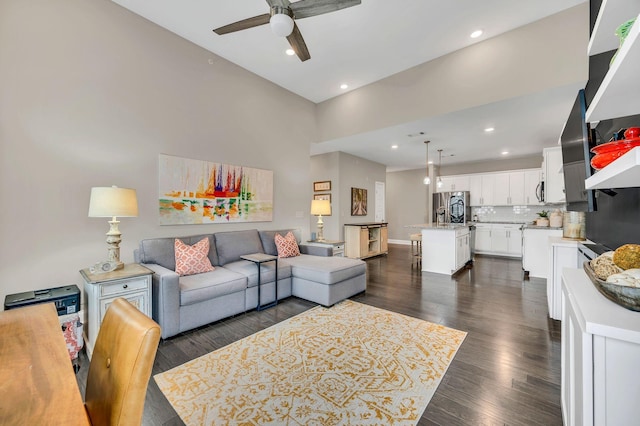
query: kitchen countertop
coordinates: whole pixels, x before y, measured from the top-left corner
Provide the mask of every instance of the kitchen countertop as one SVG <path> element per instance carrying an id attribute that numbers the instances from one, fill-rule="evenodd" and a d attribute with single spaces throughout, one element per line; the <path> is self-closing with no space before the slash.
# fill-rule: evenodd
<path id="1" fill-rule="evenodd" d="M 408 225 L 404 227 L 411 228 L 427 229 L 434 230 L 452 230 L 459 229 L 475 225 L 475 223 L 469 223 L 463 224 L 444 224 L 438 225 L 434 223 L 428 224 L 418 224 Z"/>
<path id="2" fill-rule="evenodd" d="M 539 226 L 532 224 L 524 224 L 523 227 L 523 229 L 537 229 L 556 230 L 562 230 L 563 228 L 562 226 L 558 227 L 543 226 Z"/>

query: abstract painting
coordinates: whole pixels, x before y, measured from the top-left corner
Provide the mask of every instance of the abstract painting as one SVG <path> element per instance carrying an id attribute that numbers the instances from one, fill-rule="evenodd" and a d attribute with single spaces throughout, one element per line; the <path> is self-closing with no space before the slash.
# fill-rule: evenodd
<path id="1" fill-rule="evenodd" d="M 351 188 L 351 216 L 367 216 L 367 190 L 360 188 Z"/>
<path id="2" fill-rule="evenodd" d="M 273 171 L 185 158 L 160 154 L 159 159 L 159 217 L 160 225 L 173 225 L 273 221 Z"/>

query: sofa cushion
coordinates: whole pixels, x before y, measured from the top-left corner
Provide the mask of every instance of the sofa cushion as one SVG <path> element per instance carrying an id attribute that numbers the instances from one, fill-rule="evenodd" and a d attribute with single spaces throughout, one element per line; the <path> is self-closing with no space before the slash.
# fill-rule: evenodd
<path id="1" fill-rule="evenodd" d="M 169 238 L 159 238 L 147 239 L 140 241 L 139 250 L 140 263 L 152 263 L 157 264 L 173 271 L 176 269 L 175 262 L 175 249 L 174 251 L 175 237 Z M 205 237 L 209 240 L 209 252 L 208 256 L 210 261 L 213 266 L 219 265 L 214 239 L 212 234 L 204 234 L 184 237 L 178 237 L 186 244 L 193 245 Z"/>
<path id="2" fill-rule="evenodd" d="M 240 256 L 248 254 L 259 253 L 264 253 L 261 241 L 257 230 L 252 230 L 219 232 L 215 234 L 215 241 L 219 264 L 223 265 L 240 260 Z"/>
<path id="3" fill-rule="evenodd" d="M 240 274 L 247 278 L 247 287 L 253 287 L 257 285 L 258 273 L 258 267 L 256 263 L 245 260 L 239 260 L 241 261 L 232 262 L 225 265 L 224 268 Z M 262 284 L 272 282 L 275 280 L 275 262 L 263 262 L 260 267 L 261 275 L 260 279 Z M 280 280 L 291 277 L 291 266 L 288 264 L 279 260 L 278 263 L 278 280 Z"/>
<path id="4" fill-rule="evenodd" d="M 366 273 L 366 263 L 361 260 L 342 257 L 323 257 L 303 254 L 299 256 L 290 258 L 283 259 L 278 263 L 290 264 L 292 275 L 298 278 L 325 284 L 334 284 Z"/>
<path id="5" fill-rule="evenodd" d="M 220 267 L 211 272 L 179 277 L 180 297 L 180 305 L 184 306 L 245 290 L 247 286 L 247 278 L 240 274 Z"/>
<path id="6" fill-rule="evenodd" d="M 175 239 L 174 250 L 175 250 L 176 266 L 175 272 L 182 276 L 195 274 L 213 271 L 214 269 L 208 257 L 209 249 L 209 241 L 207 238 L 203 238 L 194 245 L 187 245 L 179 239 Z"/>
<path id="7" fill-rule="evenodd" d="M 300 233 L 298 230 L 290 229 L 283 229 L 285 230 L 267 231 L 259 231 L 259 233 L 263 248 L 265 253 L 271 255 L 277 256 L 278 254 L 277 248 L 275 242 L 275 234 L 285 235 L 289 232 L 292 232 L 298 242 L 302 241 L 301 240 Z"/>
<path id="8" fill-rule="evenodd" d="M 294 236 L 290 231 L 284 237 L 280 234 L 275 234 L 275 242 L 279 258 L 285 258 L 299 256 L 300 254 L 298 244 Z"/>

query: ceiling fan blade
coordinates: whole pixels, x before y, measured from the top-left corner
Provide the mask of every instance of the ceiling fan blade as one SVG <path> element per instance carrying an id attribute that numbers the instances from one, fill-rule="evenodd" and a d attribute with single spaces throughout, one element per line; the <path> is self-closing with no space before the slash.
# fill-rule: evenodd
<path id="1" fill-rule="evenodd" d="M 300 60 L 303 62 L 310 59 L 310 54 L 298 26 L 294 22 L 294 27 L 292 33 L 286 38 L 294 51 Z"/>
<path id="2" fill-rule="evenodd" d="M 270 13 L 261 15 L 246 19 L 233 23 L 212 30 L 219 35 L 221 35 L 234 32 L 251 28 L 269 23 L 270 17 Z"/>
<path id="3" fill-rule="evenodd" d="M 300 19 L 332 12 L 361 4 L 361 0 L 302 0 L 290 4 L 290 8 L 294 14 L 294 19 Z"/>

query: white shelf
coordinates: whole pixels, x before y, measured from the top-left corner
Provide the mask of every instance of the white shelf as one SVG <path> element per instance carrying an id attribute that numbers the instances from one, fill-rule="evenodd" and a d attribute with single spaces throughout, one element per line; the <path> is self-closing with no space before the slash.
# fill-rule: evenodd
<path id="1" fill-rule="evenodd" d="M 640 187 L 640 147 L 636 147 L 587 179 L 585 183 L 585 189 L 604 189 L 617 188 Z"/>
<path id="2" fill-rule="evenodd" d="M 637 73 L 640 68 L 640 17 L 638 17 L 621 48 L 619 49 L 616 57 L 597 92 L 586 113 L 586 121 L 593 122 L 632 115 L 640 113 L 640 80 Z"/>
<path id="3" fill-rule="evenodd" d="M 595 24 L 588 47 L 588 54 L 590 56 L 616 49 L 619 47 L 619 40 L 614 31 L 622 24 L 637 14 L 640 9 L 640 0 L 603 0 Z"/>

